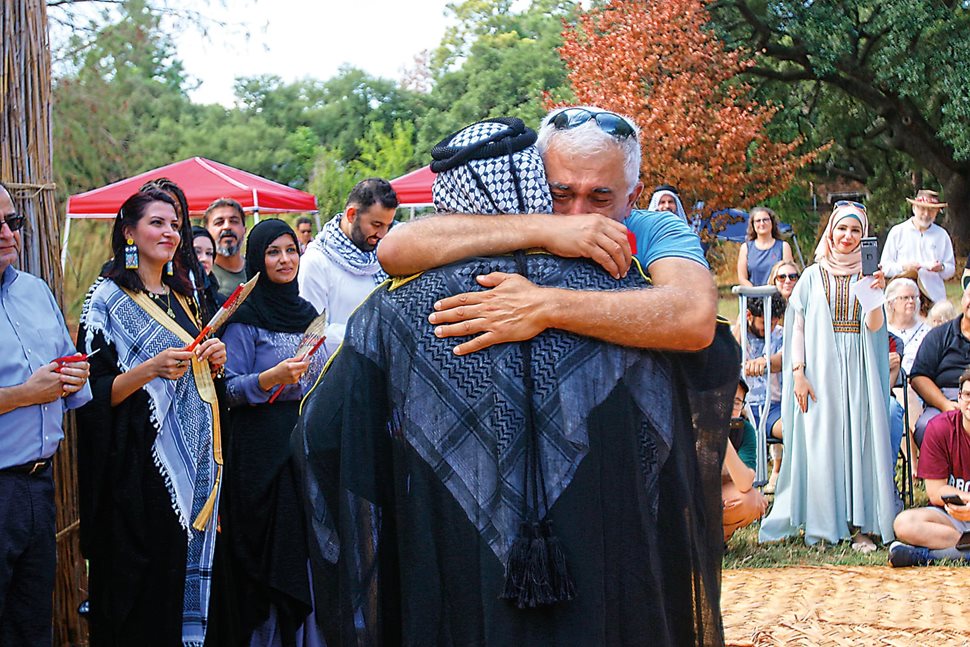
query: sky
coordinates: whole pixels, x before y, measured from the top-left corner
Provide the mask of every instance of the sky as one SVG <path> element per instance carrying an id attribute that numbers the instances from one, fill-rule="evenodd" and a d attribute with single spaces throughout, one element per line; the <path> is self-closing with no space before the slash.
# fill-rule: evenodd
<path id="1" fill-rule="evenodd" d="M 433 50 L 439 43 L 448 23 L 444 11 L 447 0 L 242 0 L 225 0 L 198 6 L 201 12 L 217 21 L 226 23 L 226 27 L 212 26 L 207 37 L 192 29 L 184 30 L 177 38 L 177 54 L 189 76 L 201 83 L 189 94 L 196 103 L 219 103 L 229 107 L 233 104 L 232 88 L 235 77 L 274 73 L 288 82 L 308 77 L 324 80 L 335 75 L 342 64 L 358 67 L 375 76 L 400 79 L 404 68 L 412 66 L 415 56 L 423 50 Z"/>

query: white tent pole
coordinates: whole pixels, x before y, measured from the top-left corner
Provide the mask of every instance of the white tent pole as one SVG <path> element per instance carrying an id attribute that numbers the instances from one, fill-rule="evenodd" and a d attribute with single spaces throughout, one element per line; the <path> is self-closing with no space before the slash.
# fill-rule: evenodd
<path id="1" fill-rule="evenodd" d="M 319 232 L 322 227 L 320 213 L 318 209 L 314 214 L 314 218 L 316 226 L 316 231 Z"/>
<path id="2" fill-rule="evenodd" d="M 62 276 L 66 270 L 66 263 L 68 252 L 68 248 L 72 217 L 66 215 L 66 221 L 64 229 L 61 254 Z"/>
<path id="3" fill-rule="evenodd" d="M 252 190 L 253 202 L 253 207 L 254 225 L 259 223 L 260 220 L 259 215 L 259 206 L 258 195 L 257 191 L 254 187 Z"/>

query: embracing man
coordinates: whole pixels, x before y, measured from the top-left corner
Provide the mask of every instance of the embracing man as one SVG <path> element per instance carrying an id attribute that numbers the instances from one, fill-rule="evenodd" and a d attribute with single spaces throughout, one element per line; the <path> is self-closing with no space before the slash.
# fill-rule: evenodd
<path id="1" fill-rule="evenodd" d="M 388 235 L 377 252 L 383 267 L 391 275 L 408 275 L 470 257 L 510 253 L 521 249 L 540 248 L 563 257 L 592 258 L 617 279 L 627 273 L 630 263 L 630 234 L 635 238 L 636 258 L 652 280 L 653 289 L 614 292 L 542 289 L 517 274 L 493 273 L 477 278 L 486 291 L 465 293 L 438 302 L 430 319 L 440 337 L 476 335 L 455 348 L 457 354 L 467 354 L 498 343 L 528 339 L 546 329 L 555 328 L 627 346 L 668 350 L 695 351 L 710 345 L 715 329 L 717 293 L 698 239 L 683 220 L 671 212 L 654 213 L 633 209 L 644 187 L 639 178 L 641 153 L 635 124 L 618 114 L 591 107 L 556 109 L 542 123 L 536 145 L 542 157 L 553 202 L 553 215 L 500 215 L 483 218 L 470 214 L 426 217 L 403 224 Z"/>
<path id="2" fill-rule="evenodd" d="M 721 644 L 717 581 L 723 543 L 720 520 L 720 464 L 725 434 L 694 436 L 678 356 L 578 334 L 565 325 L 627 339 L 610 306 L 654 291 L 638 270 L 617 278 L 586 259 L 518 252 L 463 260 L 379 286 L 348 321 L 344 344 L 304 402 L 293 442 L 306 479 L 318 618 L 330 644 L 551 645 L 639 645 L 706 645 Z M 563 174 L 546 180 L 534 133 L 513 117 L 473 123 L 434 148 L 435 203 L 440 212 L 476 214 L 435 216 L 427 221 L 480 219 L 484 232 L 537 219 L 553 227 L 574 219 L 541 215 L 571 192 L 608 202 L 619 188 L 623 206 L 631 192 L 618 158 L 620 179 L 612 185 Z M 568 134 L 599 114 L 604 122 L 588 124 L 613 153 L 636 136 L 633 126 L 617 114 L 587 111 L 583 122 L 552 127 Z M 428 320 L 428 312 L 458 291 L 457 319 L 448 335 Z M 627 233 L 606 223 L 598 248 L 621 263 Z M 591 308 L 575 318 L 543 314 L 520 328 L 515 321 L 558 300 L 552 309 Z M 496 297 L 512 304 L 512 318 L 476 327 Z M 707 468 L 718 478 L 712 515 L 699 473 Z M 464 336 L 463 350 L 453 353 L 451 336 Z M 723 372 L 736 385 L 737 360 Z M 437 242 L 454 251 L 447 237 Z"/>

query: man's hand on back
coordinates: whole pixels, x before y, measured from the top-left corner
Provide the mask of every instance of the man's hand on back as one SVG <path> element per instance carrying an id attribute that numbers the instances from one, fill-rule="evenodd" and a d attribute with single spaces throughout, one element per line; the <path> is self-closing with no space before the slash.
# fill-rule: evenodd
<path id="1" fill-rule="evenodd" d="M 632 261 L 632 254 L 626 227 L 621 223 L 607 217 L 595 214 L 584 215 L 562 215 L 556 216 L 555 226 L 549 229 L 543 248 L 553 254 L 564 257 L 581 258 L 589 258 L 601 266 L 616 279 L 626 276 Z"/>
<path id="2" fill-rule="evenodd" d="M 435 305 L 435 312 L 429 316 L 429 321 L 436 326 L 434 332 L 437 337 L 450 337 L 478 335 L 472 339 L 455 347 L 454 352 L 458 355 L 469 354 L 499 343 L 520 341 L 533 338 L 547 328 L 542 312 L 543 300 L 541 294 L 542 289 L 520 275 L 498 272 L 477 277 L 477 282 L 490 290 L 464 293 L 440 300 Z"/>

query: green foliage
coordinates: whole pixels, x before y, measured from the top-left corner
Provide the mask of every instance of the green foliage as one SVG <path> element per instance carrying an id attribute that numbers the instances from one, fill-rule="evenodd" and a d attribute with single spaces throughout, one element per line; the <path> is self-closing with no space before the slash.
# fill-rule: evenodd
<path id="1" fill-rule="evenodd" d="M 458 23 L 446 35 L 433 57 L 432 68 L 435 84 L 429 96 L 427 109 L 418 119 L 418 155 L 427 162 L 432 147 L 445 136 L 477 120 L 500 116 L 516 116 L 535 126 L 545 114 L 544 93 L 568 94 L 565 67 L 557 52 L 562 43 L 561 31 L 564 20 L 572 20 L 577 3 L 563 0 L 536 0 L 525 10 L 515 13 L 510 0 L 466 0 L 448 7 Z"/>
<path id="2" fill-rule="evenodd" d="M 159 17 L 151 12 L 141 0 L 133 0 L 122 5 L 122 20 L 104 27 L 89 47 L 82 47 L 76 40 L 69 45 L 75 54 L 68 62 L 73 72 L 55 80 L 53 90 L 54 172 L 63 199 L 65 190 L 76 192 L 118 179 L 145 166 L 153 156 L 152 150 L 143 145 L 143 136 L 157 131 L 166 120 L 179 120 L 186 111 L 191 112 L 191 105 L 183 90 L 185 81 L 181 64 L 174 57 L 175 48 L 170 38 L 159 30 Z"/>
<path id="3" fill-rule="evenodd" d="M 309 185 L 309 190 L 317 196 L 318 209 L 322 217 L 326 219 L 342 211 L 350 191 L 357 181 L 342 153 L 339 149 L 322 148 L 317 155 Z"/>
<path id="4" fill-rule="evenodd" d="M 371 122 L 369 131 L 356 143 L 360 153 L 357 159 L 350 162 L 350 169 L 359 177 L 377 177 L 392 179 L 413 169 L 415 129 L 413 123 L 395 121 L 389 134 L 381 122 Z"/>
<path id="5" fill-rule="evenodd" d="M 755 52 L 755 66 L 748 72 L 762 82 L 759 91 L 784 107 L 775 122 L 805 135 L 807 146 L 833 142 L 824 159 L 812 169 L 818 181 L 827 182 L 840 178 L 859 181 L 870 191 L 870 219 L 881 232 L 909 215 L 902 198 L 920 187 L 942 189 L 949 204 L 945 220 L 959 248 L 970 228 L 970 14 L 967 3 L 936 0 L 834 0 L 830 2 L 804 2 L 800 0 L 720 0 L 712 4 L 716 30 L 731 43 Z"/>

